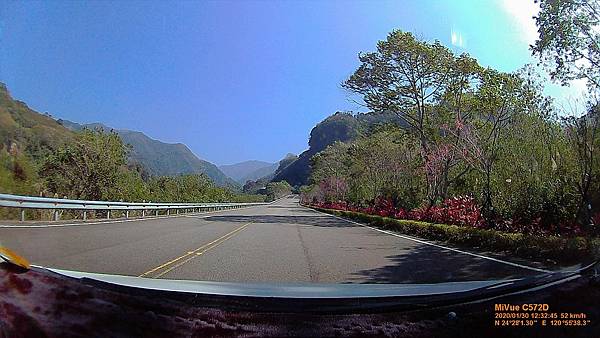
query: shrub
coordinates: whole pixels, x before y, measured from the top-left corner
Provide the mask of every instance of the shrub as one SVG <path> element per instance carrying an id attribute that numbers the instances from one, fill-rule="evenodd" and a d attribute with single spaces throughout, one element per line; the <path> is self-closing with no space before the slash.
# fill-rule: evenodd
<path id="1" fill-rule="evenodd" d="M 395 206 L 392 198 L 377 198 L 366 207 L 353 205 L 343 201 L 329 202 L 321 202 L 317 200 L 313 200 L 312 206 L 328 209 L 359 212 L 366 214 L 405 220 L 411 220 L 479 228 L 492 228 L 499 231 L 511 233 L 520 233 L 539 236 L 547 236 L 551 235 L 571 237 L 585 235 L 584 229 L 574 220 L 559 220 L 554 223 L 544 220 L 542 216 L 532 218 L 504 219 L 498 218 L 488 223 L 483 217 L 481 208 L 471 196 L 460 196 L 444 200 L 440 205 L 428 207 L 423 206 L 409 211 Z M 594 216 L 594 224 L 600 224 L 600 212 Z"/>

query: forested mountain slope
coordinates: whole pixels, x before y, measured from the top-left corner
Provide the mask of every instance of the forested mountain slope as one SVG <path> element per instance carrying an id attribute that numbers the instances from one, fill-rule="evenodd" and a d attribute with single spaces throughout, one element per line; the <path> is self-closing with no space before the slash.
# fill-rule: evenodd
<path id="1" fill-rule="evenodd" d="M 404 127 L 404 123 L 395 113 L 361 113 L 354 115 L 350 113 L 342 112 L 336 112 L 315 126 L 311 131 L 309 139 L 309 149 L 300 154 L 297 159 L 276 173 L 272 181 L 279 181 L 284 180 L 293 186 L 299 186 L 307 184 L 310 173 L 310 158 L 327 147 L 337 141 L 346 142 L 356 139 L 362 132 L 378 124 L 396 123 Z"/>
<path id="2" fill-rule="evenodd" d="M 200 159 L 185 145 L 181 143 L 170 144 L 153 139 L 141 132 L 129 130 L 115 130 L 125 143 L 131 145 L 132 149 L 130 155 L 130 159 L 141 164 L 151 175 L 158 176 L 174 176 L 184 174 L 204 173 L 219 186 L 225 186 L 240 187 L 237 183 L 228 177 L 215 165 L 209 162 Z M 98 127 L 108 131 L 113 129 L 102 124 L 96 123 L 82 125 L 68 120 L 59 120 L 59 123 L 73 130 L 79 130 L 85 127 L 93 129 Z"/>

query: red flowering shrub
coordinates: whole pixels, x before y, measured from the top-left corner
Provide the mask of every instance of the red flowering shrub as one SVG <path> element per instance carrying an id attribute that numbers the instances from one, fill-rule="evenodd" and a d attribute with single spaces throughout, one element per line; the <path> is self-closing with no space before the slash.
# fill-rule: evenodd
<path id="1" fill-rule="evenodd" d="M 445 200 L 442 204 L 429 207 L 422 207 L 408 211 L 402 208 L 397 208 L 391 198 L 378 198 L 370 205 L 366 207 L 355 206 L 342 201 L 334 202 L 314 202 L 313 206 L 321 208 L 357 212 L 365 214 L 400 219 L 422 221 L 434 223 L 476 227 L 484 227 L 486 223 L 481 212 L 481 208 L 471 196 L 459 196 Z M 544 235 L 575 236 L 582 235 L 584 232 L 581 226 L 575 221 L 565 221 L 554 223 L 544 222 L 541 217 L 524 219 L 498 219 L 493 221 L 493 228 L 500 231 L 514 233 L 520 233 L 532 235 Z M 593 223 L 600 226 L 600 212 L 593 216 Z"/>
<path id="2" fill-rule="evenodd" d="M 312 205 L 316 207 L 327 209 L 344 210 L 349 210 L 347 202 L 343 201 L 329 202 L 324 202 L 318 201 L 320 202 L 314 202 L 310 205 Z"/>
<path id="3" fill-rule="evenodd" d="M 374 206 L 374 210 L 377 215 L 385 217 L 393 217 L 396 213 L 396 209 L 393 201 L 389 198 L 377 198 L 375 201 Z"/>
<path id="4" fill-rule="evenodd" d="M 468 196 L 461 196 L 453 198 L 444 201 L 441 214 L 441 222 L 459 225 L 478 226 L 483 226 L 483 219 L 481 209 L 472 197 Z"/>
<path id="5" fill-rule="evenodd" d="M 562 234 L 570 236 L 578 236 L 583 235 L 584 232 L 581 226 L 581 225 L 574 221 L 570 221 L 572 222 L 566 222 L 558 224 L 555 228 L 553 232 L 553 234 Z"/>
<path id="6" fill-rule="evenodd" d="M 421 208 L 414 209 L 408 212 L 407 215 L 407 219 L 422 221 L 425 221 L 429 219 L 428 214 L 429 216 L 429 211 L 424 207 L 419 207 Z"/>
<path id="7" fill-rule="evenodd" d="M 329 209 L 354 211 L 374 215 L 378 215 L 384 217 L 391 217 L 399 219 L 407 219 L 440 223 L 471 226 L 481 226 L 483 223 L 480 207 L 477 205 L 472 197 L 464 196 L 449 199 L 445 201 L 439 206 L 433 206 L 429 208 L 423 207 L 409 211 L 401 208 L 396 208 L 391 198 L 377 198 L 372 205 L 365 207 L 357 207 L 341 201 L 335 202 L 315 202 L 311 204 L 317 207 Z"/>
<path id="8" fill-rule="evenodd" d="M 406 214 L 406 218 L 414 220 L 425 221 L 439 223 L 478 227 L 484 224 L 480 208 L 472 197 L 466 196 L 461 196 L 445 200 L 441 205 L 436 206 L 432 206 L 428 208 L 422 207 L 411 211 Z"/>
<path id="9" fill-rule="evenodd" d="M 396 212 L 393 216 L 394 218 L 401 219 L 408 219 L 409 217 L 409 212 L 404 209 L 401 208 L 396 211 Z"/>

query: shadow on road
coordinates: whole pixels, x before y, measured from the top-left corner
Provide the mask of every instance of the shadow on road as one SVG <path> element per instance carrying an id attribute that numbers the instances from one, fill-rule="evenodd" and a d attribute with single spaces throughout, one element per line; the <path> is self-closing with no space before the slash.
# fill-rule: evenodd
<path id="1" fill-rule="evenodd" d="M 300 213 L 313 215 L 318 216 L 319 214 L 313 210 L 312 209 L 295 207 L 285 206 L 274 205 L 272 206 L 268 206 L 265 208 L 270 209 L 284 209 L 294 213 L 295 214 Z"/>
<path id="2" fill-rule="evenodd" d="M 290 210 L 293 209 L 289 206 L 281 205 L 270 205 L 265 208 L 270 209 L 286 209 Z"/>
<path id="3" fill-rule="evenodd" d="M 356 277 L 351 278 L 351 282 L 368 283 L 436 283 L 456 281 L 466 281 L 519 278 L 539 274 L 538 272 L 464 254 L 449 251 L 426 245 L 417 245 L 404 253 L 385 257 L 391 262 L 391 264 L 371 269 L 363 270 L 352 274 Z"/>
<path id="4" fill-rule="evenodd" d="M 259 215 L 253 216 L 231 215 L 220 215 L 216 216 L 205 217 L 204 220 L 211 221 L 226 222 L 249 223 L 247 222 L 258 223 L 287 224 L 293 224 L 308 225 L 322 227 L 356 227 L 358 226 L 341 220 L 326 216 L 315 215 L 311 216 L 294 216 L 272 215 Z"/>

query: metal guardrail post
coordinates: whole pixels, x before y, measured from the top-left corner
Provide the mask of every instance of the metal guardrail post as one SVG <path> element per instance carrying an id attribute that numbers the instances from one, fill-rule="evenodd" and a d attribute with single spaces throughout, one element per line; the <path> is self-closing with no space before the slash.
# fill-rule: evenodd
<path id="1" fill-rule="evenodd" d="M 142 210 L 142 217 L 146 217 L 146 210 L 155 210 L 155 215 L 159 216 L 160 210 L 164 210 L 166 215 L 171 215 L 170 209 L 175 209 L 175 214 L 213 211 L 220 210 L 226 210 L 258 205 L 264 203 L 154 203 L 145 201 L 142 203 L 129 202 L 97 201 L 51 198 L 5 194 L 0 193 L 0 207 L 15 208 L 20 210 L 20 220 L 25 221 L 27 214 L 27 209 L 49 210 L 52 214 L 51 218 L 57 222 L 61 217 L 62 210 L 66 210 L 82 212 L 83 221 L 87 220 L 87 211 L 93 211 L 106 212 L 106 218 L 111 220 L 111 212 L 115 210 L 120 212 L 114 217 L 122 217 L 129 218 L 129 210 Z"/>

